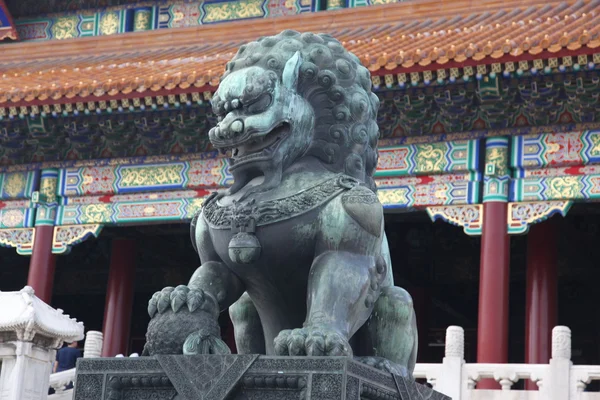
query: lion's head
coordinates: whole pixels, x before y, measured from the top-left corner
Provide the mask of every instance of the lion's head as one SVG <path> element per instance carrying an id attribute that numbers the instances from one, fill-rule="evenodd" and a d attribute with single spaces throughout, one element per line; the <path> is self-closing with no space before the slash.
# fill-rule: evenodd
<path id="1" fill-rule="evenodd" d="M 377 163 L 377 143 L 379 131 L 376 121 L 379 100 L 371 90 L 370 72 L 362 66 L 358 58 L 343 47 L 339 41 L 326 34 L 300 33 L 288 30 L 271 37 L 265 37 L 240 47 L 239 51 L 228 64 L 220 85 L 212 100 L 213 110 L 218 118 L 217 126 L 210 130 L 209 135 L 212 144 L 221 151 L 230 153 L 230 169 L 235 181 L 233 192 L 244 186 L 249 180 L 259 175 L 265 175 L 264 185 L 273 186 L 277 185 L 286 169 L 304 157 L 315 157 L 328 169 L 335 172 L 343 172 L 362 181 L 375 191 L 373 176 Z"/>

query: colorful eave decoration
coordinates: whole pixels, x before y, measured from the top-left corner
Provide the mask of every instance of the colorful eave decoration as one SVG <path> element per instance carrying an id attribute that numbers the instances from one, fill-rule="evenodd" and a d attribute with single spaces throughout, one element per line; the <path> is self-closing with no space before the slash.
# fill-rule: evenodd
<path id="1" fill-rule="evenodd" d="M 600 21 L 595 1 L 508 1 L 501 4 L 488 0 L 478 3 L 455 1 L 444 4 L 452 15 L 440 12 L 438 1 L 429 0 L 355 9 L 350 9 L 253 21 L 250 29 L 247 23 L 233 22 L 216 26 L 200 26 L 196 28 L 149 31 L 109 37 L 97 37 L 42 43 L 29 42 L 2 45 L 3 56 L 0 62 L 0 117 L 33 116 L 54 111 L 43 106 L 65 105 L 55 111 L 71 113 L 112 109 L 110 101 L 128 99 L 133 106 L 148 103 L 147 99 L 197 93 L 206 100 L 217 87 L 226 63 L 244 42 L 289 28 L 305 31 L 324 31 L 336 37 L 372 71 L 374 88 L 401 89 L 413 87 L 441 86 L 461 81 L 492 81 L 499 77 L 527 78 L 538 75 L 596 70 L 600 62 Z"/>

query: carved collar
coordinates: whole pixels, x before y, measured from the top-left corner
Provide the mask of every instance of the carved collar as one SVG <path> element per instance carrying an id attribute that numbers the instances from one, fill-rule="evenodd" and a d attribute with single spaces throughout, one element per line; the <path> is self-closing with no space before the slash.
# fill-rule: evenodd
<path id="1" fill-rule="evenodd" d="M 253 227 L 266 225 L 293 218 L 306 213 L 328 202 L 342 192 L 359 185 L 360 181 L 346 175 L 340 174 L 290 196 L 261 202 L 251 201 L 241 204 L 235 202 L 231 205 L 221 206 L 214 197 L 207 200 L 203 207 L 203 215 L 209 226 L 215 229 L 228 229 L 253 231 Z"/>

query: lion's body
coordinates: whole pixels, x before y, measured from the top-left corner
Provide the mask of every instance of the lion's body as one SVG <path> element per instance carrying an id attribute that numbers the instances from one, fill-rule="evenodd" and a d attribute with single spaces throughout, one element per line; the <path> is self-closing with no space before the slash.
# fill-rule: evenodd
<path id="1" fill-rule="evenodd" d="M 373 356 L 389 359 L 394 365 L 384 364 L 389 370 L 411 372 L 416 358 L 416 325 L 410 295 L 393 285 L 391 266 L 384 230 L 383 209 L 377 198 L 373 175 L 376 167 L 378 131 L 376 117 L 379 101 L 372 92 L 369 72 L 333 38 L 325 35 L 302 34 L 287 31 L 275 37 L 265 38 L 242 47 L 230 63 L 212 103 L 220 123 L 210 131 L 211 140 L 217 148 L 232 149 L 231 169 L 235 182 L 231 189 L 207 200 L 200 215 L 192 222 L 192 236 L 202 264 L 185 288 L 166 290 L 171 298 L 195 296 L 216 301 L 221 310 L 229 309 L 235 326 L 238 351 L 282 355 L 352 355 L 371 356 L 366 362 L 382 366 Z M 160 334 L 149 329 L 149 338 L 158 343 Z M 158 295 L 156 302 L 159 313 L 165 297 Z M 354 336 L 359 342 L 353 352 L 349 342 Z M 201 336 L 192 334 L 194 343 L 202 343 Z"/>

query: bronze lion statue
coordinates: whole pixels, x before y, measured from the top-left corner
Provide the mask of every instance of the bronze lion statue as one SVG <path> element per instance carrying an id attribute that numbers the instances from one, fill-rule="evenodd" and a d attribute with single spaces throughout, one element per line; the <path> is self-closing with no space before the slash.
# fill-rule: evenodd
<path id="1" fill-rule="evenodd" d="M 377 146 L 379 131 L 376 120 L 380 100 L 372 91 L 370 72 L 333 37 L 324 34 L 300 33 L 288 30 L 243 46 L 228 64 L 218 89 L 210 101 L 219 123 L 208 133 L 213 146 L 227 155 L 234 183 L 228 190 L 211 195 L 191 223 L 191 236 L 201 264 L 186 286 L 168 287 L 155 294 L 149 302 L 150 321 L 144 354 L 227 354 L 230 350 L 221 340 L 217 319 L 220 312 L 228 309 L 233 322 L 238 352 L 285 356 L 353 356 L 370 365 L 398 374 L 411 375 L 416 361 L 417 347 L 416 319 L 411 298 L 405 290 L 394 286 L 391 261 L 384 226 L 383 208 L 378 199 L 373 177 L 378 161 Z"/>

